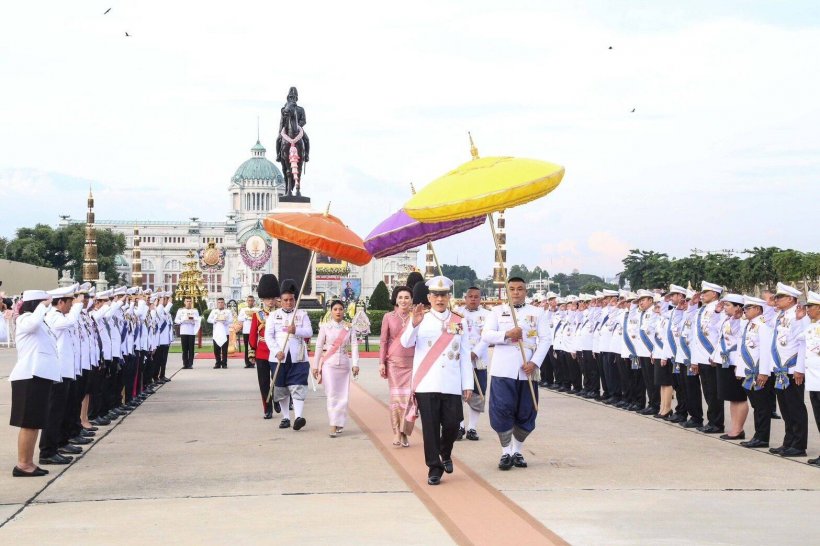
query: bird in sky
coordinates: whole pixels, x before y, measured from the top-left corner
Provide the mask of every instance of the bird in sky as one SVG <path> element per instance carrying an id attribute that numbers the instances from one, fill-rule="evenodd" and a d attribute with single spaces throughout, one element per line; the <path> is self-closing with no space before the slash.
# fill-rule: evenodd
<path id="1" fill-rule="evenodd" d="M 635 113 L 636 109 L 634 107 L 631 111 L 631 113 Z"/>
<path id="2" fill-rule="evenodd" d="M 613 47 L 611 46 L 608 47 L 609 50 L 613 50 Z"/>
<path id="3" fill-rule="evenodd" d="M 131 36 L 126 30 L 125 35 L 125 37 L 131 37 Z"/>
<path id="4" fill-rule="evenodd" d="M 107 15 L 111 10 L 113 8 L 108 8 L 104 13 L 103 15 Z"/>

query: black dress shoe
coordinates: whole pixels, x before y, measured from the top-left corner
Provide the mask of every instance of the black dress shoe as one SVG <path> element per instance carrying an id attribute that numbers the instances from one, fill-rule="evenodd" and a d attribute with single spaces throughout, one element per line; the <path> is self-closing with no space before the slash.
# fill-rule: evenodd
<path id="1" fill-rule="evenodd" d="M 432 486 L 439 485 L 441 482 L 441 477 L 436 475 L 432 476 L 428 476 L 427 484 Z"/>
<path id="2" fill-rule="evenodd" d="M 171 381 L 171 379 L 165 376 L 164 376 L 159 380 L 163 383 L 166 383 Z"/>
<path id="3" fill-rule="evenodd" d="M 273 405 L 273 409 L 275 413 L 281 413 L 281 406 L 279 402 L 274 402 Z"/>
<path id="4" fill-rule="evenodd" d="M 558 384 L 554 383 L 547 385 L 547 389 L 552 390 L 556 390 L 560 389 L 560 386 Z"/>
<path id="5" fill-rule="evenodd" d="M 772 412 L 771 419 L 780 420 L 781 418 L 781 416 L 776 412 Z"/>
<path id="6" fill-rule="evenodd" d="M 294 422 L 293 427 L 293 429 L 297 431 L 303 428 L 306 424 L 306 419 L 302 417 L 297 417 Z"/>
<path id="7" fill-rule="evenodd" d="M 82 454 L 83 450 L 80 446 L 76 446 L 69 444 L 68 445 L 58 448 L 58 454 L 65 455 L 77 455 Z"/>
<path id="8" fill-rule="evenodd" d="M 807 455 L 806 450 L 802 450 L 794 447 L 790 447 L 783 450 L 780 454 L 780 456 L 785 457 L 806 457 Z"/>
<path id="9" fill-rule="evenodd" d="M 786 449 L 783 445 L 778 447 L 769 449 L 769 452 L 776 455 L 780 455 Z"/>
<path id="10" fill-rule="evenodd" d="M 70 463 L 74 458 L 70 456 L 65 456 L 58 454 L 53 455 L 55 456 L 47 457 L 39 457 L 39 464 L 44 465 L 65 465 Z"/>
<path id="11" fill-rule="evenodd" d="M 444 471 L 449 474 L 453 473 L 453 462 L 451 459 L 447 459 L 442 461 L 443 467 L 444 467 Z"/>
<path id="12" fill-rule="evenodd" d="M 686 416 L 679 414 L 675 414 L 670 417 L 669 417 L 668 421 L 672 423 L 678 423 L 685 422 L 686 420 Z"/>
<path id="13" fill-rule="evenodd" d="M 570 389 L 566 387 L 562 386 L 556 389 L 557 392 L 565 393 L 569 391 L 570 391 Z"/>
<path id="14" fill-rule="evenodd" d="M 611 397 L 604 400 L 603 403 L 607 405 L 612 405 L 617 403 L 617 399 Z"/>
<path id="15" fill-rule="evenodd" d="M 106 426 L 110 425 L 110 420 L 109 420 L 105 417 L 101 416 L 89 421 L 96 427 L 102 426 Z"/>
<path id="16" fill-rule="evenodd" d="M 594 399 L 599 397 L 599 395 L 593 392 L 588 392 L 582 396 L 584 397 L 582 398 L 589 399 Z"/>
<path id="17" fill-rule="evenodd" d="M 816 466 L 820 466 L 820 457 L 816 457 L 818 458 L 807 460 L 807 464 Z"/>
<path id="18" fill-rule="evenodd" d="M 83 437 L 87 438 L 91 438 L 96 436 L 95 432 L 88 430 L 84 429 L 80 431 L 80 436 Z"/>
<path id="19" fill-rule="evenodd" d="M 733 436 L 728 434 L 724 434 L 720 436 L 720 439 L 725 440 L 745 440 L 745 431 L 741 431 L 738 435 Z"/>
<path id="20" fill-rule="evenodd" d="M 499 462 L 498 467 L 500 470 L 507 471 L 513 467 L 513 462 L 512 457 L 508 454 L 503 454 Z"/>
<path id="21" fill-rule="evenodd" d="M 520 468 L 525 468 L 528 466 L 526 461 L 521 453 L 514 453 L 512 458 L 513 464 L 513 466 Z"/>
<path id="22" fill-rule="evenodd" d="M 613 405 L 617 408 L 621 409 L 625 409 L 629 406 L 628 402 L 627 402 L 623 400 L 617 402 Z"/>
<path id="23" fill-rule="evenodd" d="M 690 429 L 695 428 L 697 429 L 702 428 L 702 423 L 697 422 L 690 419 L 680 425 L 684 428 Z"/>
<path id="24" fill-rule="evenodd" d="M 95 432 L 99 430 L 97 427 L 93 426 L 89 428 L 82 427 L 84 428 L 82 429 L 88 432 Z"/>
<path id="25" fill-rule="evenodd" d="M 658 412 L 651 406 L 648 406 L 637 412 L 641 415 L 653 415 Z"/>
<path id="26" fill-rule="evenodd" d="M 291 424 L 291 423 L 289 419 L 282 419 L 280 423 L 279 428 L 282 429 L 290 428 Z"/>
<path id="27" fill-rule="evenodd" d="M 15 466 L 12 473 L 13 477 L 38 477 L 46 475 L 49 473 L 48 470 L 43 469 L 39 467 L 36 467 L 35 470 L 29 472 L 22 470 L 16 466 Z"/>
<path id="28" fill-rule="evenodd" d="M 466 432 L 464 427 L 459 427 L 458 433 L 456 439 L 456 441 L 459 441 L 463 440 L 464 436 L 465 436 Z"/>
<path id="29" fill-rule="evenodd" d="M 644 407 L 638 404 L 634 404 L 627 409 L 630 411 L 632 411 L 637 413 L 645 409 Z"/>
<path id="30" fill-rule="evenodd" d="M 747 448 L 764 448 L 769 447 L 769 443 L 761 440 L 757 438 L 752 438 L 751 440 L 747 441 L 740 442 L 740 445 Z"/>
<path id="31" fill-rule="evenodd" d="M 584 391 L 578 389 L 574 389 L 568 392 L 570 393 L 570 394 L 578 396 L 585 394 Z"/>
<path id="32" fill-rule="evenodd" d="M 704 427 L 697 429 L 701 432 L 707 434 L 715 434 L 724 432 L 724 428 L 715 426 L 710 424 L 705 425 Z"/>
<path id="33" fill-rule="evenodd" d="M 72 445 L 86 445 L 92 443 L 92 440 L 88 438 L 76 437 L 75 437 L 68 440 L 68 443 Z"/>
<path id="34" fill-rule="evenodd" d="M 218 364 L 217 364 L 215 365 L 214 365 L 213 369 L 218 369 L 222 367 Z"/>
<path id="35" fill-rule="evenodd" d="M 672 413 L 671 411 L 664 414 L 657 413 L 653 415 L 654 418 L 669 421 L 672 417 Z"/>
<path id="36" fill-rule="evenodd" d="M 266 413 L 265 411 L 263 418 L 266 419 L 272 419 L 273 415 L 272 416 L 272 411 L 267 411 Z"/>
<path id="37" fill-rule="evenodd" d="M 467 440 L 475 441 L 479 441 L 479 437 L 475 429 L 471 429 L 466 432 L 466 436 Z"/>

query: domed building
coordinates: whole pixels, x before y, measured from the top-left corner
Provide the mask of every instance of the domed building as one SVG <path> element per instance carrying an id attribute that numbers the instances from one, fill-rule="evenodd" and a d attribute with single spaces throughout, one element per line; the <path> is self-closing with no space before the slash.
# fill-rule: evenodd
<path id="1" fill-rule="evenodd" d="M 121 233 L 126 237 L 126 255 L 117 257 L 117 267 L 124 278 L 130 280 L 132 251 L 135 239 L 139 238 L 142 278 L 142 285 L 156 290 L 172 290 L 178 283 L 190 250 L 195 251 L 207 287 L 209 307 L 213 307 L 217 297 L 238 300 L 255 293 L 259 278 L 266 273 L 278 271 L 278 248 L 262 227 L 262 219 L 279 205 L 279 199 L 285 192 L 284 178 L 278 166 L 266 158 L 266 149 L 258 139 L 250 151 L 252 156 L 236 168 L 228 186 L 230 203 L 226 219 L 221 221 L 204 221 L 195 216 L 184 221 L 96 220 L 95 227 Z M 384 280 L 391 288 L 403 280 L 416 264 L 417 250 L 387 259 L 374 261 L 361 268 L 340 263 L 337 271 L 323 271 L 320 263 L 316 271 L 316 288 L 320 297 L 329 298 L 341 294 L 342 283 L 350 279 L 359 280 L 361 295 L 369 296 L 379 281 Z M 61 224 L 80 222 L 62 216 Z"/>

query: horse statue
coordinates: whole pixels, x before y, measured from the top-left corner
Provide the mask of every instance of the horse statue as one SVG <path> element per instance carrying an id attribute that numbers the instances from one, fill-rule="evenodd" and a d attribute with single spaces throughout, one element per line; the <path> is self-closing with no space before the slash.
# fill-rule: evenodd
<path id="1" fill-rule="evenodd" d="M 297 105 L 298 93 L 295 87 L 291 87 L 287 98 L 287 102 L 281 110 L 280 127 L 276 143 L 277 155 L 277 161 L 281 164 L 286 183 L 286 195 L 301 195 L 301 180 L 305 164 L 309 159 L 309 140 L 303 128 L 306 123 L 304 109 Z"/>

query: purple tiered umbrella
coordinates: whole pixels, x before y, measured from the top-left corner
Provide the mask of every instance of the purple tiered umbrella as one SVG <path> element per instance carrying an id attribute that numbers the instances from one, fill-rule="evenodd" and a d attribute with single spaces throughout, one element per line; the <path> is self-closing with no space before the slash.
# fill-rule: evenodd
<path id="1" fill-rule="evenodd" d="M 394 255 L 415 247 L 460 233 L 481 225 L 486 221 L 486 216 L 483 215 L 471 218 L 431 223 L 423 223 L 408 216 L 402 208 L 377 225 L 364 240 L 364 246 L 373 257 L 378 258 Z"/>

